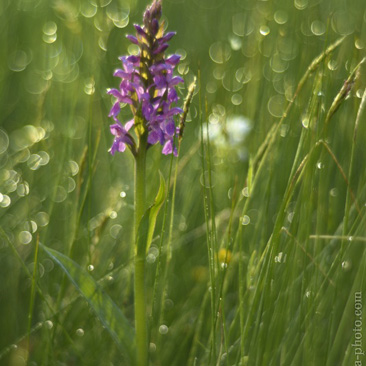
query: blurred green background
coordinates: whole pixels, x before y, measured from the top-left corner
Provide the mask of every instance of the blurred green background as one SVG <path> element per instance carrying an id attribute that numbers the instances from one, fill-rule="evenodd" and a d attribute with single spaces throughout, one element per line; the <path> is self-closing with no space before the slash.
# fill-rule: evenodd
<path id="1" fill-rule="evenodd" d="M 200 76 L 187 123 L 180 157 L 172 242 L 173 256 L 160 292 L 167 291 L 160 317 L 152 321 L 151 356 L 153 365 L 351 365 L 354 359 L 353 293 L 364 290 L 365 187 L 365 116 L 360 119 L 356 143 L 353 139 L 355 119 L 365 87 L 364 65 L 324 136 L 322 129 L 327 112 L 349 74 L 366 53 L 366 7 L 363 0 L 271 0 L 163 0 L 163 16 L 169 30 L 177 32 L 167 51 L 183 56 L 177 71 L 187 81 L 178 89 L 182 101 L 194 76 Z M 70 256 L 97 280 L 105 276 L 105 290 L 132 322 L 133 316 L 131 241 L 133 222 L 133 158 L 128 152 L 111 156 L 108 151 L 114 137 L 109 133 L 111 99 L 106 90 L 119 84 L 112 71 L 119 66 L 118 56 L 137 52 L 124 35 L 133 33 L 133 23 L 139 23 L 147 2 L 122 0 L 1 0 L 0 5 L 0 276 L 0 365 L 63 365 L 125 365 L 112 339 L 69 282 L 64 287 L 62 270 L 42 251 L 38 252 L 37 292 L 31 321 L 32 329 L 28 355 L 27 332 L 36 241 Z M 218 320 L 214 332 L 210 327 L 209 278 L 203 196 L 207 189 L 203 185 L 207 170 L 201 163 L 200 136 L 200 111 L 204 125 L 210 128 L 210 155 L 212 163 L 212 191 L 210 217 L 216 217 L 216 258 L 220 248 L 229 248 L 233 258 L 228 265 L 218 266 L 214 282 L 224 290 L 217 296 Z M 246 207 L 249 158 L 254 157 L 272 126 L 278 123 L 311 61 L 341 36 L 347 36 L 340 46 L 318 65 L 295 100 L 291 112 L 282 123 Z M 158 146 L 148 151 L 148 199 L 151 204 L 158 186 L 158 168 L 167 178 L 171 159 L 162 155 Z M 289 203 L 280 207 L 291 184 L 291 170 L 297 155 L 303 159 L 321 138 L 327 143 L 337 160 L 324 150 L 312 154 Z M 149 312 L 158 254 L 161 220 L 148 258 Z M 346 196 L 350 188 L 355 196 L 350 201 L 349 223 L 344 230 L 344 217 L 347 211 Z M 216 331 L 216 359 L 212 358 L 212 334 Z M 333 239 L 311 239 L 309 235 L 331 235 Z M 352 242 L 334 238 L 343 235 L 357 238 Z M 351 179 L 349 173 L 351 154 L 354 160 Z M 287 235 L 277 229 L 283 226 L 293 234 Z M 130 113 L 124 108 L 122 117 Z"/>

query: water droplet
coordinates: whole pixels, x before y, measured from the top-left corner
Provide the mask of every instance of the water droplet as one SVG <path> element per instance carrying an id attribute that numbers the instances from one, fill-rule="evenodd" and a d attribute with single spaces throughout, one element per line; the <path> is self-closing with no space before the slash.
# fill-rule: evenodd
<path id="1" fill-rule="evenodd" d="M 291 224 L 293 220 L 293 218 L 295 213 L 294 212 L 290 212 L 287 217 L 288 220 Z"/>
<path id="2" fill-rule="evenodd" d="M 90 272 L 94 271 L 94 266 L 91 264 L 90 263 L 87 267 L 87 270 Z"/>
<path id="3" fill-rule="evenodd" d="M 35 216 L 35 220 L 38 225 L 42 227 L 47 226 L 49 222 L 49 215 L 45 212 L 38 212 Z"/>
<path id="4" fill-rule="evenodd" d="M 231 48 L 235 51 L 240 50 L 242 46 L 242 40 L 237 36 L 231 36 L 229 39 Z"/>
<path id="5" fill-rule="evenodd" d="M 56 23 L 52 21 L 49 21 L 44 24 L 42 29 L 43 33 L 50 36 L 51 35 L 55 34 L 57 31 L 57 25 Z"/>
<path id="6" fill-rule="evenodd" d="M 110 234 L 112 238 L 117 239 L 118 236 L 122 228 L 122 226 L 118 224 L 113 225 L 110 229 Z"/>
<path id="7" fill-rule="evenodd" d="M 76 330 L 76 335 L 79 337 L 83 337 L 84 335 L 84 330 L 81 328 L 80 328 Z"/>
<path id="8" fill-rule="evenodd" d="M 286 124 L 282 124 L 280 128 L 280 136 L 282 137 L 286 137 L 289 130 L 290 126 Z"/>
<path id="9" fill-rule="evenodd" d="M 18 236 L 20 243 L 21 243 L 25 245 L 29 244 L 32 240 L 32 234 L 28 231 L 21 231 Z"/>
<path id="10" fill-rule="evenodd" d="M 50 159 L 49 154 L 47 152 L 43 151 L 39 151 L 38 154 L 38 155 L 40 158 L 40 160 L 39 165 L 44 166 L 48 164 Z"/>
<path id="11" fill-rule="evenodd" d="M 361 49 L 365 48 L 365 44 L 361 39 L 357 38 L 355 41 L 355 46 L 357 49 Z"/>
<path id="12" fill-rule="evenodd" d="M 116 211 L 112 211 L 109 213 L 109 217 L 112 219 L 118 218 L 117 217 L 117 212 Z"/>
<path id="13" fill-rule="evenodd" d="M 47 329 L 52 329 L 53 327 L 53 322 L 51 320 L 47 320 L 46 322 L 45 320 L 45 325 Z"/>
<path id="14" fill-rule="evenodd" d="M 243 99 L 241 95 L 239 94 L 234 94 L 233 96 L 232 94 L 231 101 L 233 105 L 240 105 L 243 101 Z"/>
<path id="15" fill-rule="evenodd" d="M 81 14 L 86 18 L 92 18 L 97 12 L 97 6 L 87 1 L 83 1 L 81 7 Z"/>
<path id="16" fill-rule="evenodd" d="M 67 180 L 67 192 L 70 193 L 76 188 L 76 184 L 74 179 L 70 177 L 68 177 Z"/>
<path id="17" fill-rule="evenodd" d="M 358 98 L 362 98 L 364 91 L 362 89 L 358 89 L 356 92 L 356 97 Z"/>
<path id="18" fill-rule="evenodd" d="M 242 191 L 243 196 L 245 197 L 249 197 L 249 188 L 248 187 L 244 187 Z"/>
<path id="19" fill-rule="evenodd" d="M 318 20 L 316 20 L 312 22 L 311 26 L 311 30 L 314 35 L 319 36 L 324 34 L 326 30 L 326 25 L 322 22 Z"/>
<path id="20" fill-rule="evenodd" d="M 78 165 L 75 161 L 71 160 L 70 160 L 68 164 L 69 165 L 69 169 L 72 176 L 76 176 L 74 175 L 78 174 L 79 170 L 79 166 Z"/>
<path id="21" fill-rule="evenodd" d="M 310 122 L 308 117 L 306 116 L 304 116 L 301 121 L 303 127 L 307 129 L 309 128 L 309 122 Z"/>
<path id="22" fill-rule="evenodd" d="M 156 256 L 154 254 L 150 253 L 149 253 L 146 258 L 146 262 L 150 264 L 154 263 L 156 260 Z"/>
<path id="23" fill-rule="evenodd" d="M 29 194 L 29 185 L 25 180 L 24 182 L 18 185 L 16 190 L 18 195 L 21 197 L 23 197 Z"/>
<path id="24" fill-rule="evenodd" d="M 37 170 L 41 165 L 41 157 L 37 154 L 31 154 L 27 162 L 28 167 L 32 170 Z"/>
<path id="25" fill-rule="evenodd" d="M 349 240 L 351 242 L 353 239 L 352 235 L 351 237 L 350 235 L 348 238 L 348 242 Z"/>
<path id="26" fill-rule="evenodd" d="M 303 10 L 304 9 L 308 6 L 309 0 L 295 0 L 294 2 L 294 6 L 299 10 Z"/>
<path id="27" fill-rule="evenodd" d="M 181 56 L 180 60 L 182 61 L 186 59 L 187 55 L 187 54 L 186 50 L 182 49 L 177 49 L 175 53 Z"/>
<path id="28" fill-rule="evenodd" d="M 270 33 L 270 29 L 267 25 L 264 25 L 260 26 L 260 27 L 259 31 L 261 35 L 266 36 Z"/>
<path id="29" fill-rule="evenodd" d="M 324 168 L 324 164 L 320 161 L 318 161 L 316 165 L 317 169 L 321 170 L 322 169 Z"/>
<path id="30" fill-rule="evenodd" d="M 274 19 L 276 23 L 281 25 L 286 23 L 288 20 L 288 16 L 287 12 L 281 10 L 277 10 L 274 15 Z"/>
<path id="31" fill-rule="evenodd" d="M 209 53 L 210 57 L 215 63 L 222 64 L 229 60 L 231 56 L 231 48 L 227 43 L 219 41 L 212 44 L 209 49 Z"/>
<path id="32" fill-rule="evenodd" d="M 274 261 L 277 263 L 281 263 L 283 258 L 283 254 L 281 251 L 276 257 L 275 255 Z"/>
<path id="33" fill-rule="evenodd" d="M 250 217 L 246 215 L 244 215 L 242 219 L 242 225 L 249 225 L 250 223 Z"/>
<path id="34" fill-rule="evenodd" d="M 333 71 L 337 69 L 338 67 L 338 62 L 335 60 L 329 60 L 327 66 L 329 70 Z"/>
<path id="35" fill-rule="evenodd" d="M 282 117 L 285 110 L 285 109 L 287 102 L 284 96 L 279 94 L 278 94 L 271 97 L 268 103 L 268 110 L 272 116 L 277 117 Z"/>
<path id="36" fill-rule="evenodd" d="M 54 202 L 60 203 L 64 201 L 66 198 L 67 197 L 67 193 L 64 187 L 60 186 L 58 186 L 56 187 L 56 191 L 53 201 L 54 199 Z"/>
<path id="37" fill-rule="evenodd" d="M 5 131 L 0 129 L 0 154 L 2 154 L 8 149 L 9 143 L 9 138 Z"/>
<path id="38" fill-rule="evenodd" d="M 169 330 L 169 328 L 165 325 L 161 325 L 159 328 L 159 333 L 163 335 L 167 334 Z"/>
<path id="39" fill-rule="evenodd" d="M 351 262 L 346 260 L 347 261 L 343 261 L 342 264 L 342 269 L 345 271 L 349 271 L 351 268 L 352 267 Z"/>
<path id="40" fill-rule="evenodd" d="M 150 352 L 155 352 L 156 350 L 156 344 L 155 343 L 151 343 L 150 342 L 149 347 Z"/>
<path id="41" fill-rule="evenodd" d="M 3 208 L 7 207 L 11 204 L 11 200 L 9 196 L 4 194 L 5 195 L 0 195 L 2 196 L 0 202 L 0 207 L 4 207 Z"/>
<path id="42" fill-rule="evenodd" d="M 308 298 L 310 298 L 311 294 L 311 291 L 307 290 L 309 291 L 306 291 L 305 296 Z"/>
<path id="43" fill-rule="evenodd" d="M 31 61 L 31 56 L 26 53 L 25 51 L 21 50 L 17 50 L 15 51 L 9 55 L 8 60 L 8 65 L 9 69 L 15 72 L 20 72 L 24 70 Z"/>
<path id="44" fill-rule="evenodd" d="M 120 196 L 121 198 L 125 198 L 126 196 L 126 192 L 122 191 L 121 193 L 120 191 Z"/>
<path id="45" fill-rule="evenodd" d="M 270 66 L 273 71 L 280 74 L 287 70 L 289 66 L 289 62 L 285 60 L 284 61 L 279 53 L 276 53 L 271 57 L 270 62 Z"/>

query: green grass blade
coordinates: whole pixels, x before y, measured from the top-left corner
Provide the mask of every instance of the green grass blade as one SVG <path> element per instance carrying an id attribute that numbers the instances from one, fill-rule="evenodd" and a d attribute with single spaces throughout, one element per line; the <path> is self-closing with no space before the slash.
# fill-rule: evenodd
<path id="1" fill-rule="evenodd" d="M 120 349 L 126 360 L 133 364 L 134 362 L 134 341 L 135 337 L 134 330 L 122 312 L 109 296 L 105 293 L 93 278 L 82 268 L 76 263 L 66 256 L 56 251 L 45 246 L 40 243 L 39 245 L 50 258 L 53 259 L 64 272 L 88 303 Z"/>

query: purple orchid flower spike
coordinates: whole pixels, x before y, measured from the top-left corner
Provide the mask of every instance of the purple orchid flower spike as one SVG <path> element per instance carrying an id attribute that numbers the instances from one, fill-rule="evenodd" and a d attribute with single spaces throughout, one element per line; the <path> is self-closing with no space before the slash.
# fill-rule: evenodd
<path id="1" fill-rule="evenodd" d="M 168 32 L 164 34 L 163 24 L 159 23 L 162 12 L 161 0 L 154 0 L 152 4 L 147 8 L 143 16 L 143 25 L 134 24 L 136 35 L 126 35 L 127 39 L 139 47 L 138 55 L 120 57 L 122 68 L 115 71 L 114 76 L 121 78 L 119 89 L 111 89 L 107 92 L 116 98 L 109 114 L 117 123 L 111 126 L 111 131 L 115 138 L 110 151 L 113 155 L 116 151 L 123 152 L 127 147 L 136 152 L 132 147 L 140 146 L 139 140 L 145 133 L 147 144 L 146 148 L 159 143 L 162 147 L 162 154 L 178 154 L 174 142 L 177 132 L 174 118 L 183 111 L 174 105 L 179 100 L 176 88 L 178 84 L 183 82 L 182 78 L 174 75 L 174 69 L 180 61 L 180 56 L 175 54 L 166 56 L 165 52 L 169 46 L 168 42 L 173 38 L 176 32 Z M 122 103 L 129 104 L 134 115 L 133 119 L 123 126 L 117 119 Z M 137 139 L 137 144 L 129 131 L 134 130 Z"/>

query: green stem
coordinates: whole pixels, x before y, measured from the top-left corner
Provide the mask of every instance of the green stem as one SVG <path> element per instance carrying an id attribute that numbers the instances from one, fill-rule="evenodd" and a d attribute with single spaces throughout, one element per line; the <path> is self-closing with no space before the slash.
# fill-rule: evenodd
<path id="1" fill-rule="evenodd" d="M 139 149 L 135 156 L 135 240 L 135 278 L 134 285 L 135 297 L 134 301 L 135 307 L 135 324 L 136 336 L 137 358 L 137 366 L 148 366 L 148 361 L 147 322 L 146 311 L 145 280 L 145 253 L 138 253 L 137 248 L 137 241 L 138 227 L 145 210 L 145 199 L 146 157 L 146 149 L 147 145 L 146 136 L 142 135 L 140 138 L 140 144 Z"/>

